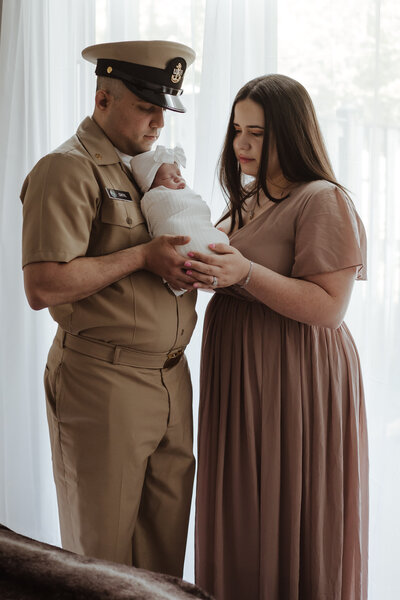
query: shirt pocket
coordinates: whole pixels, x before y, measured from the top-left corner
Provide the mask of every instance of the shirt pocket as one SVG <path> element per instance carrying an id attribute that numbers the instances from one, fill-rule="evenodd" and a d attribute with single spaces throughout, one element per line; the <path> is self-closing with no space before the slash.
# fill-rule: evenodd
<path id="1" fill-rule="evenodd" d="M 99 217 L 93 230 L 92 242 L 90 253 L 94 255 L 100 255 L 107 254 L 140 244 L 150 240 L 145 220 L 141 212 L 137 201 L 127 201 L 105 197 L 102 202 L 99 212 Z"/>
<path id="2" fill-rule="evenodd" d="M 110 225 L 132 229 L 138 225 L 143 224 L 145 220 L 136 201 L 127 201 L 109 198 L 108 196 L 103 199 L 100 211 L 100 218 L 101 222 Z"/>

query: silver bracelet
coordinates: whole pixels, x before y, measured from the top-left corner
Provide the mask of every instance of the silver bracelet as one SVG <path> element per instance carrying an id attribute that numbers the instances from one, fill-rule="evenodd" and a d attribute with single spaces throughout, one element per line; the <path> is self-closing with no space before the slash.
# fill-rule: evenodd
<path id="1" fill-rule="evenodd" d="M 253 262 L 251 260 L 249 270 L 247 274 L 246 278 L 243 284 L 239 284 L 237 285 L 241 288 L 245 288 L 248 284 L 250 280 L 253 266 Z"/>

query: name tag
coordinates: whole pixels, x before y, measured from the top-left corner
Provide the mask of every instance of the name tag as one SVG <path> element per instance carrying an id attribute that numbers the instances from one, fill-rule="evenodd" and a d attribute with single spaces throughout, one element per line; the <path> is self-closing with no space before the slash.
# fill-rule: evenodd
<path id="1" fill-rule="evenodd" d="M 111 198 L 114 199 L 122 200 L 127 201 L 132 201 L 132 199 L 130 193 L 126 191 L 123 191 L 114 189 L 106 188 L 107 195 Z"/>

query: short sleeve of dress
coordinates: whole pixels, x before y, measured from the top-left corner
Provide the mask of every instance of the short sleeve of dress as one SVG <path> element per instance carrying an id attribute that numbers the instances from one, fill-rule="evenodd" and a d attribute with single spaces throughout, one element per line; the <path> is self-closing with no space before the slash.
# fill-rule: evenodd
<path id="1" fill-rule="evenodd" d="M 89 163 L 67 154 L 50 154 L 40 160 L 26 178 L 21 191 L 21 199 L 23 203 L 23 245 L 22 252 L 23 266 L 30 263 L 46 261 L 67 262 L 79 256 L 84 256 L 88 247 L 92 223 L 96 214 L 99 191 Z"/>
<path id="2" fill-rule="evenodd" d="M 312 192 L 297 219 L 295 233 L 294 263 L 292 269 L 291 275 L 298 278 L 316 274 L 335 271 L 351 267 L 357 267 L 356 279 L 363 280 L 367 279 L 366 258 L 366 238 L 364 226 L 352 202 L 340 189 L 327 183 L 327 186 Z"/>

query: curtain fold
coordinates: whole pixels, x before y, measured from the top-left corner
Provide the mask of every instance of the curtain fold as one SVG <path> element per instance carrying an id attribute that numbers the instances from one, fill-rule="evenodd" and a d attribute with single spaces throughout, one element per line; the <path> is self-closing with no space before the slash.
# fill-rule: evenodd
<path id="1" fill-rule="evenodd" d="M 0 110 L 0 137 L 2 144 L 0 164 L 0 272 L 1 276 L 0 319 L 0 521 L 20 532 L 51 543 L 59 542 L 57 514 L 44 403 L 42 378 L 47 353 L 55 327 L 46 310 L 36 313 L 31 311 L 24 296 L 21 262 L 21 204 L 18 199 L 23 180 L 35 162 L 74 132 L 81 118 L 86 114 L 89 100 L 85 81 L 91 81 L 79 59 L 80 49 L 94 41 L 94 1 L 56 3 L 51 0 L 3 0 L 0 42 L 1 85 Z"/>
<path id="2" fill-rule="evenodd" d="M 206 5 L 203 51 L 203 60 L 198 109 L 198 132 L 196 146 L 195 188 L 210 204 L 214 220 L 218 219 L 225 205 L 215 177 L 217 161 L 221 150 L 233 100 L 237 92 L 248 80 L 263 74 L 276 72 L 277 64 L 277 5 L 276 0 L 253 0 L 249 2 L 238 2 L 234 0 L 207 0 Z"/>

